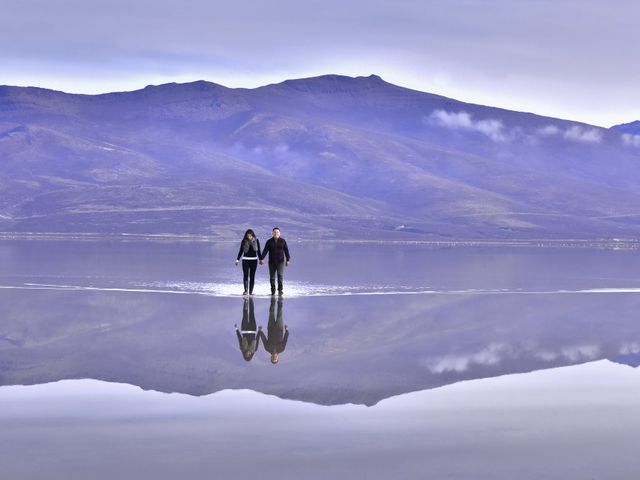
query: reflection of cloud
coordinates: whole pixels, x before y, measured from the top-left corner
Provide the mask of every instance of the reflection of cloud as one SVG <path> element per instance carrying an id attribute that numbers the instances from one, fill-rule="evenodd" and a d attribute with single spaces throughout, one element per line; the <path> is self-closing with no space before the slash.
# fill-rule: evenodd
<path id="1" fill-rule="evenodd" d="M 575 125 L 566 130 L 564 133 L 564 137 L 568 139 L 580 142 L 591 143 L 600 143 L 602 139 L 602 132 L 595 128 L 587 128 Z"/>
<path id="2" fill-rule="evenodd" d="M 274 150 L 277 153 L 284 153 L 288 152 L 289 148 L 289 146 L 285 143 L 281 143 L 277 145 Z"/>
<path id="3" fill-rule="evenodd" d="M 640 135 L 637 134 L 633 135 L 635 134 L 624 133 L 622 136 L 623 144 L 636 147 L 640 147 Z"/>
<path id="4" fill-rule="evenodd" d="M 571 346 L 563 348 L 560 352 L 555 352 L 547 350 L 541 350 L 534 353 L 535 358 L 545 361 L 550 362 L 563 359 L 575 362 L 585 360 L 591 360 L 597 358 L 600 352 L 600 347 L 597 345 L 578 345 L 576 346 Z"/>
<path id="5" fill-rule="evenodd" d="M 509 349 L 506 344 L 492 343 L 484 349 L 476 353 L 468 355 L 450 355 L 441 357 L 434 360 L 424 362 L 426 366 L 432 373 L 457 372 L 462 372 L 468 370 L 471 365 L 494 365 L 500 362 L 505 352 Z"/>
<path id="6" fill-rule="evenodd" d="M 549 362 L 557 359 L 558 355 L 552 352 L 548 351 L 539 351 L 534 354 L 535 357 L 541 360 Z"/>
<path id="7" fill-rule="evenodd" d="M 236 142 L 231 149 L 232 153 L 238 155 L 247 154 L 247 153 L 260 156 L 260 155 L 267 154 L 283 155 L 288 153 L 290 151 L 290 147 L 286 142 L 281 142 L 274 146 L 258 144 L 252 147 L 245 146 L 242 142 Z"/>
<path id="8" fill-rule="evenodd" d="M 596 345 L 585 344 L 566 347 L 558 352 L 547 350 L 536 350 L 535 345 L 523 346 L 515 348 L 503 343 L 493 343 L 478 352 L 465 355 L 447 355 L 431 359 L 426 359 L 421 362 L 430 372 L 437 374 L 448 372 L 464 372 L 476 365 L 484 366 L 495 365 L 501 362 L 506 358 L 511 359 L 526 357 L 530 355 L 545 362 L 564 361 L 576 362 L 592 360 L 598 357 L 600 353 L 600 347 Z M 630 343 L 623 346 L 621 352 L 640 353 L 640 343 Z"/>
<path id="9" fill-rule="evenodd" d="M 458 129 L 474 131 L 482 133 L 490 138 L 494 141 L 506 141 L 507 137 L 504 132 L 504 125 L 500 120 L 492 119 L 487 119 L 476 121 L 473 120 L 471 114 L 464 112 L 450 112 L 443 110 L 436 110 L 428 117 L 431 121 L 441 126 L 453 129 Z"/>
<path id="10" fill-rule="evenodd" d="M 628 343 L 624 343 L 620 348 L 619 352 L 621 355 L 625 355 L 640 354 L 640 343 L 636 342 L 630 342 Z"/>
<path id="11" fill-rule="evenodd" d="M 562 356 L 571 361 L 577 362 L 583 360 L 591 360 L 597 357 L 600 351 L 599 346 L 595 345 L 580 345 L 564 348 L 561 352 Z"/>
<path id="12" fill-rule="evenodd" d="M 567 361 L 575 363 L 593 360 L 599 357 L 601 350 L 600 346 L 593 344 L 574 345 L 565 347 L 558 351 L 542 349 L 538 350 L 535 344 L 522 345 L 513 347 L 504 343 L 492 343 L 483 349 L 475 353 L 443 356 L 423 359 L 420 363 L 432 373 L 439 374 L 450 372 L 464 372 L 469 370 L 474 366 L 486 366 L 495 365 L 505 361 L 521 358 L 533 358 L 547 362 L 555 362 L 562 363 Z M 620 354 L 629 354 L 640 353 L 640 343 L 636 342 L 622 344 Z"/>

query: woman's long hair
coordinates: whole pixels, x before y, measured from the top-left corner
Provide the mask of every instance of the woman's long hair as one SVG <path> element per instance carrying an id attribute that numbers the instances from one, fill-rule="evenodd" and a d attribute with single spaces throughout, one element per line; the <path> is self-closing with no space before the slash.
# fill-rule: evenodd
<path id="1" fill-rule="evenodd" d="M 247 229 L 245 233 L 243 239 L 244 240 L 248 240 L 248 235 L 251 234 L 255 240 L 256 236 L 253 230 L 251 229 Z"/>
<path id="2" fill-rule="evenodd" d="M 255 351 L 251 352 L 250 356 L 245 356 L 245 352 L 243 351 L 242 350 L 243 359 L 248 362 L 251 361 L 255 353 Z"/>

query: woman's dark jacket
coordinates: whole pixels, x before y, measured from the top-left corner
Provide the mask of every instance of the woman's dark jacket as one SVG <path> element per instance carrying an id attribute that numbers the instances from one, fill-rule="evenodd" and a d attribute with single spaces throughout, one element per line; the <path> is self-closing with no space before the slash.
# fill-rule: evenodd
<path id="1" fill-rule="evenodd" d="M 243 251 L 243 243 L 245 242 L 244 238 L 240 243 L 239 251 L 237 256 L 237 260 L 240 260 L 241 257 L 256 257 L 260 259 L 261 257 L 260 242 L 256 237 L 257 248 L 257 252 L 250 243 L 246 254 Z"/>

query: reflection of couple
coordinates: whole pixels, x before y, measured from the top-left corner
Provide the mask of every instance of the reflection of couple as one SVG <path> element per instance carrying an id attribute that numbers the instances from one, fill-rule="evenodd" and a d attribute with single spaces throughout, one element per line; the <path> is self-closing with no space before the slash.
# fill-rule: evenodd
<path id="1" fill-rule="evenodd" d="M 269 311 L 269 317 L 266 337 L 261 326 L 256 329 L 256 323 L 254 311 L 254 303 L 252 298 L 244 300 L 242 321 L 240 330 L 236 327 L 236 334 L 239 342 L 239 346 L 245 360 L 250 361 L 258 349 L 260 341 L 262 339 L 264 350 L 270 354 L 272 364 L 277 364 L 279 360 L 279 354 L 285 350 L 288 337 L 288 326 L 284 325 L 282 311 L 283 302 L 280 297 L 277 301 L 277 314 L 276 311 L 276 299 L 272 296 Z"/>
<path id="2" fill-rule="evenodd" d="M 287 243 L 285 239 L 280 237 L 280 229 L 276 226 L 272 231 L 272 237 L 266 242 L 263 252 L 260 248 L 260 243 L 252 229 L 247 230 L 241 242 L 239 251 L 236 260 L 236 266 L 242 258 L 243 279 L 244 289 L 243 295 L 252 295 L 255 282 L 255 274 L 257 269 L 258 261 L 262 266 L 264 258 L 268 255 L 269 259 L 268 263 L 271 289 L 271 295 L 275 295 L 276 289 L 275 280 L 277 272 L 278 288 L 278 294 L 283 295 L 283 279 L 284 267 L 289 265 L 290 257 Z"/>

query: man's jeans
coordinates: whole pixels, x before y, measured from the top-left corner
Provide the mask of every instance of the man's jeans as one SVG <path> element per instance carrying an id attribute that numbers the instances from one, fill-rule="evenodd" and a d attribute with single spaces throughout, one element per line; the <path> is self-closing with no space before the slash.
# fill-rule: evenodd
<path id="1" fill-rule="evenodd" d="M 270 278 L 271 292 L 274 293 L 276 289 L 275 283 L 276 271 L 277 273 L 278 287 L 278 291 L 281 292 L 283 291 L 283 275 L 285 263 L 281 262 L 282 263 L 276 264 L 269 263 L 269 272 Z"/>

